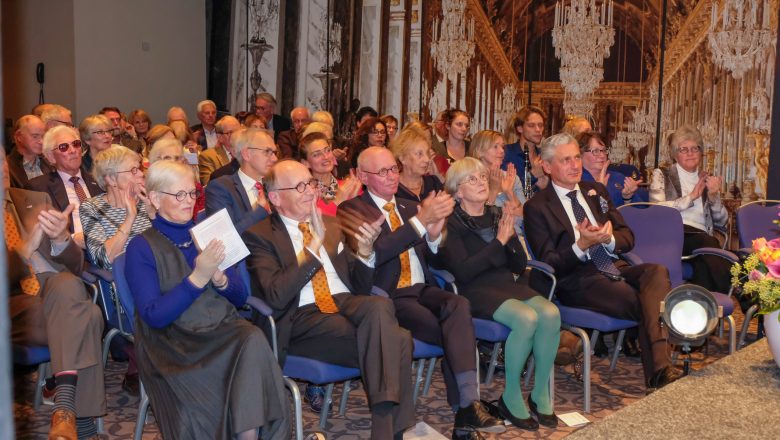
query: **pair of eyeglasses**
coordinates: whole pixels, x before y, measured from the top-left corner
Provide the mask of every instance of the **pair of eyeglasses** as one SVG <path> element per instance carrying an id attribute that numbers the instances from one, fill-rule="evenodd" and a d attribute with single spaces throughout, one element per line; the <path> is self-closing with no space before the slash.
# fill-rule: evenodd
<path id="1" fill-rule="evenodd" d="M 62 153 L 66 153 L 71 146 L 75 149 L 81 149 L 82 147 L 82 141 L 78 139 L 77 139 L 69 143 L 62 143 L 57 145 L 57 149 Z"/>
<path id="2" fill-rule="evenodd" d="M 188 195 L 192 200 L 195 200 L 201 196 L 201 190 L 195 189 L 188 192 L 183 190 L 176 193 L 171 193 L 163 191 L 159 191 L 160 193 L 169 195 L 175 197 L 178 202 L 181 202 L 185 200 Z"/>
<path id="3" fill-rule="evenodd" d="M 277 156 L 278 156 L 278 151 L 274 149 L 268 148 L 248 147 L 247 148 L 247 149 L 260 151 L 264 153 L 266 157 Z"/>
<path id="4" fill-rule="evenodd" d="M 296 186 L 284 188 L 277 188 L 276 191 L 291 190 L 295 189 L 299 193 L 303 193 L 306 191 L 306 187 L 308 186 L 317 191 L 320 187 L 320 182 L 315 178 L 313 178 L 308 181 L 299 182 Z"/>
<path id="5" fill-rule="evenodd" d="M 589 149 L 584 151 L 587 152 L 588 152 L 594 155 L 602 155 L 600 154 L 608 155 L 609 151 L 609 149 L 605 149 Z"/>
<path id="6" fill-rule="evenodd" d="M 693 153 L 697 153 L 701 152 L 701 147 L 699 146 L 695 146 L 691 147 L 686 147 L 678 148 L 677 152 L 684 154 Z"/>
<path id="7" fill-rule="evenodd" d="M 383 168 L 376 172 L 374 172 L 363 170 L 363 172 L 370 174 L 377 175 L 381 177 L 385 177 L 391 172 L 395 174 L 399 174 L 399 167 L 396 165 L 393 166 L 388 168 Z"/>
<path id="8" fill-rule="evenodd" d="M 116 172 L 117 174 L 126 173 L 130 173 L 133 175 L 137 175 L 139 171 L 141 171 L 142 170 L 138 167 L 132 167 L 131 169 L 122 171 L 118 171 Z"/>
<path id="9" fill-rule="evenodd" d="M 376 135 L 386 135 L 386 130 L 371 130 L 371 132 L 369 133 Z"/>
<path id="10" fill-rule="evenodd" d="M 92 135 L 112 135 L 112 130 L 97 130 L 92 132 Z"/>
<path id="11" fill-rule="evenodd" d="M 323 156 L 324 155 L 332 153 L 332 147 L 327 147 L 322 149 L 321 149 L 311 153 L 311 154 L 308 155 L 313 159 L 317 159 Z"/>
<path id="12" fill-rule="evenodd" d="M 488 176 L 485 174 L 480 174 L 478 177 L 473 175 L 471 175 L 466 178 L 461 182 L 460 181 L 459 185 L 468 184 L 474 186 L 478 185 L 479 183 L 483 183 L 488 181 Z"/>

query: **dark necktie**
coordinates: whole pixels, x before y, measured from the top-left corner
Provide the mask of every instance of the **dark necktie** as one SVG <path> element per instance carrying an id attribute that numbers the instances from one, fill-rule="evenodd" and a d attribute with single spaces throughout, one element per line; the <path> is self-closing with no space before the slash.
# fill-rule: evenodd
<path id="1" fill-rule="evenodd" d="M 73 183 L 74 189 L 79 200 L 79 204 L 83 203 L 88 197 L 87 196 L 83 188 L 79 183 L 80 179 L 78 176 L 72 176 L 69 180 Z"/>
<path id="2" fill-rule="evenodd" d="M 593 244 L 588 250 L 592 262 L 594 263 L 598 270 L 608 275 L 619 277 L 621 275 L 611 258 L 602 244 Z M 574 215 L 578 224 L 583 222 L 586 217 L 586 213 L 584 209 L 577 200 L 577 191 L 575 190 L 567 193 L 567 195 L 571 201 Z"/>

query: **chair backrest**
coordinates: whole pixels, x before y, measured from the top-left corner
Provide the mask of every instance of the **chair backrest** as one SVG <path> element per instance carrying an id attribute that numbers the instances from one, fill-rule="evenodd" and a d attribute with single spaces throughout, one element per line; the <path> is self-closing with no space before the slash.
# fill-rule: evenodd
<path id="1" fill-rule="evenodd" d="M 114 278 L 114 284 L 118 301 L 121 306 L 118 311 L 120 315 L 123 310 L 128 319 L 120 321 L 121 325 L 118 327 L 122 333 L 130 334 L 134 333 L 134 322 L 135 310 L 133 297 L 126 276 L 126 254 L 123 253 L 115 258 L 112 264 L 112 271 Z"/>
<path id="2" fill-rule="evenodd" d="M 683 283 L 682 262 L 684 232 L 682 218 L 680 212 L 673 208 L 654 204 L 635 203 L 625 205 L 618 208 L 635 237 L 635 243 L 632 252 L 639 256 L 643 262 L 660 264 L 666 266 L 669 271 L 672 287 L 679 285 Z"/>
<path id="3" fill-rule="evenodd" d="M 737 229 L 740 248 L 749 248 L 752 244 L 752 240 L 763 237 L 769 240 L 780 237 L 780 228 L 771 221 L 778 219 L 778 204 L 780 201 L 774 200 L 761 200 L 743 205 L 736 212 Z"/>

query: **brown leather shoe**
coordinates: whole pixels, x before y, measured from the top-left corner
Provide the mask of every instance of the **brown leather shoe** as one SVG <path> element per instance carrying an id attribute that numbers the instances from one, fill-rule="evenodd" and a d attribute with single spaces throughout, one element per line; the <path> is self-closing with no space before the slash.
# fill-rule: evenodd
<path id="1" fill-rule="evenodd" d="M 582 350 L 582 344 L 580 338 L 572 332 L 563 329 L 560 334 L 560 341 L 558 351 L 554 362 L 557 365 L 568 365 L 576 361 L 577 356 Z"/>
<path id="2" fill-rule="evenodd" d="M 52 420 L 48 438 L 50 440 L 78 440 L 76 425 L 76 417 L 74 413 L 63 409 L 61 409 L 54 412 L 52 416 Z"/>

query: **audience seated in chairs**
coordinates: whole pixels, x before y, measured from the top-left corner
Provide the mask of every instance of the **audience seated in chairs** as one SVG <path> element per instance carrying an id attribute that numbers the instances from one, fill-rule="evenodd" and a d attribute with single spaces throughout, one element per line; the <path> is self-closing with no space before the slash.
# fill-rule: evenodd
<path id="1" fill-rule="evenodd" d="M 611 202 L 611 198 L 603 185 L 581 181 L 582 165 L 580 149 L 574 138 L 567 134 L 558 134 L 545 139 L 541 146 L 541 155 L 544 171 L 551 175 L 552 184 L 532 197 L 525 206 L 525 228 L 531 249 L 538 259 L 552 266 L 559 275 L 556 293 L 560 301 L 567 306 L 586 308 L 615 317 L 639 322 L 639 340 L 646 384 L 651 388 L 662 387 L 680 377 L 680 372 L 670 364 L 666 334 L 659 324 L 659 304 L 670 289 L 669 273 L 665 267 L 654 264 L 631 266 L 616 258 L 621 254 L 630 251 L 633 246 L 633 234 Z"/>
<path id="2" fill-rule="evenodd" d="M 136 347 L 140 377 L 149 396 L 158 426 L 165 439 L 258 439 L 258 430 L 264 439 L 287 439 L 290 435 L 289 410 L 282 375 L 273 353 L 262 332 L 239 315 L 236 308 L 245 305 L 248 292 L 235 266 L 222 271 L 217 268 L 225 256 L 225 246 L 216 239 L 198 251 L 190 235 L 194 203 L 197 196 L 196 181 L 190 166 L 170 161 L 160 161 L 152 165 L 147 172 L 146 185 L 150 201 L 158 211 L 151 228 L 131 241 L 127 249 L 127 271 L 133 274 L 128 280 L 136 307 Z"/>
<path id="3" fill-rule="evenodd" d="M 17 120 L 14 126 L 13 134 L 15 146 L 7 158 L 11 181 L 11 188 L 24 188 L 30 179 L 49 173 L 53 170 L 42 154 L 43 138 L 46 130 L 46 126 L 41 119 L 34 115 L 24 115 Z"/>
<path id="4" fill-rule="evenodd" d="M 43 155 L 56 169 L 48 174 L 37 177 L 28 182 L 27 189 L 47 193 L 51 197 L 53 207 L 61 212 L 65 210 L 69 204 L 74 204 L 75 208 L 70 215 L 70 219 L 68 227 L 76 244 L 83 249 L 85 246 L 83 232 L 79 215 L 79 206 L 84 201 L 103 192 L 90 173 L 82 167 L 82 142 L 79 138 L 78 132 L 72 127 L 62 125 L 53 128 L 46 132 L 43 141 Z"/>
<path id="5" fill-rule="evenodd" d="M 456 409 L 454 438 L 473 438 L 475 431 L 501 432 L 505 430 L 503 423 L 490 415 L 480 402 L 475 354 L 476 343 L 468 299 L 437 288 L 426 262 L 435 256 L 443 240 L 442 232 L 447 218 L 452 212 L 454 201 L 445 193 L 430 194 L 421 204 L 395 198 L 399 180 L 399 169 L 391 152 L 383 147 L 371 147 L 361 153 L 358 163 L 358 176 L 367 188 L 361 195 L 341 204 L 337 215 L 346 220 L 354 216 L 372 222 L 379 217 L 383 218 L 380 235 L 375 244 L 376 262 L 375 287 L 385 292 L 394 302 L 399 323 L 411 331 L 415 339 L 443 347 L 444 357 L 442 367 L 448 394 L 448 403 Z"/>
<path id="6" fill-rule="evenodd" d="M 720 195 L 722 183 L 722 177 L 709 175 L 702 167 L 703 149 L 702 134 L 694 127 L 685 124 L 669 136 L 668 142 L 669 154 L 674 163 L 669 167 L 654 170 L 650 190 L 650 201 L 678 209 L 683 217 L 684 229 L 684 255 L 690 255 L 692 250 L 704 247 L 721 247 L 717 238 L 713 236 L 715 227 L 724 227 L 728 220 L 728 214 Z M 730 288 L 730 262 L 715 256 L 702 255 L 692 260 L 693 268 L 693 276 L 690 281 L 712 291 L 728 292 Z"/>
<path id="7" fill-rule="evenodd" d="M 527 260 L 525 252 L 515 232 L 515 219 L 511 211 L 487 204 L 489 193 L 489 169 L 475 158 L 465 158 L 453 163 L 448 170 L 445 185 L 446 190 L 456 201 L 454 211 L 447 221 L 448 236 L 440 251 L 442 265 L 455 276 L 460 294 L 469 299 L 473 317 L 495 320 L 512 329 L 505 343 L 506 386 L 498 404 L 503 416 L 521 429 L 536 430 L 539 423 L 552 427 L 557 427 L 557 418 L 553 412 L 550 391 L 548 384 L 558 346 L 561 320 L 557 307 L 527 285 L 525 273 Z M 528 399 L 529 408 L 522 401 L 521 376 L 528 357 L 533 353 L 535 361 L 534 387 Z M 538 423 L 530 415 L 528 408 L 537 417 Z"/>
<path id="8" fill-rule="evenodd" d="M 576 138 L 580 148 L 583 168 L 582 175 L 582 181 L 600 183 L 606 187 L 615 207 L 621 206 L 626 203 L 642 202 L 638 189 L 642 179 L 638 181 L 615 170 L 609 169 L 609 149 L 603 137 L 598 133 L 590 131 L 579 134 Z"/>
<path id="9" fill-rule="evenodd" d="M 308 167 L 313 177 L 318 180 L 320 194 L 317 204 L 322 214 L 335 217 L 338 206 L 344 201 L 357 196 L 361 189 L 361 182 L 352 174 L 344 179 L 338 179 L 333 175 L 337 162 L 331 144 L 324 133 L 314 132 L 301 139 L 299 152 L 301 163 Z"/>
<path id="10" fill-rule="evenodd" d="M 291 129 L 292 125 L 291 121 L 286 117 L 281 115 L 275 114 L 277 102 L 274 96 L 266 92 L 260 92 L 255 97 L 255 114 L 264 118 L 266 122 L 266 129 L 272 132 L 274 143 L 277 143 L 280 133 Z"/>
<path id="11" fill-rule="evenodd" d="M 220 177 L 210 182 L 206 189 L 206 210 L 209 215 L 226 208 L 239 233 L 244 231 L 267 216 L 270 211 L 264 187 L 263 179 L 270 169 L 277 161 L 278 151 L 270 135 L 263 129 L 239 129 L 231 135 L 231 144 L 236 157 L 241 165 L 240 169 L 234 174 Z"/>
<path id="12" fill-rule="evenodd" d="M 277 321 L 279 361 L 283 366 L 287 354 L 312 358 L 329 363 L 360 369 L 372 415 L 372 439 L 401 438 L 404 430 L 414 424 L 414 406 L 412 401 L 411 368 L 412 341 L 409 333 L 398 326 L 391 301 L 383 297 L 369 296 L 373 280 L 374 242 L 380 231 L 378 217 L 370 223 L 348 223 L 345 228 L 359 244 L 354 254 L 346 247 L 341 227 L 335 217 L 320 217 L 316 202 L 319 183 L 302 163 L 286 160 L 276 164 L 266 178 L 267 191 L 276 211 L 269 217 L 253 226 L 242 235 L 251 253 L 247 260 L 253 292 L 271 306 Z"/>
<path id="13" fill-rule="evenodd" d="M 94 418 L 105 414 L 106 407 L 101 347 L 103 320 L 100 310 L 94 305 L 79 276 L 83 266 L 84 254 L 67 232 L 74 205 L 68 205 L 62 213 L 56 209 L 45 209 L 52 205 L 48 195 L 19 189 L 11 189 L 5 153 L 0 154 L 4 179 L 4 240 L 8 261 L 9 306 L 12 343 L 22 345 L 48 346 L 51 356 L 51 364 L 55 379 L 54 407 L 49 439 L 74 440 L 78 438 L 98 438 Z"/>
<path id="14" fill-rule="evenodd" d="M 199 176 L 201 184 L 207 185 L 211 178 L 213 172 L 222 167 L 230 163 L 233 158 L 233 153 L 230 141 L 231 134 L 241 128 L 239 121 L 232 116 L 223 116 L 216 124 L 217 143 L 214 147 L 203 151 L 198 158 L 198 162 Z"/>
<path id="15" fill-rule="evenodd" d="M 97 182 L 105 193 L 86 200 L 80 207 L 80 217 L 84 232 L 87 250 L 90 260 L 98 266 L 111 271 L 112 263 L 117 256 L 125 252 L 127 244 L 137 235 L 143 232 L 151 226 L 150 218 L 154 218 L 154 212 L 146 197 L 144 185 L 144 174 L 141 166 L 140 155 L 125 147 L 115 145 L 95 156 L 94 175 Z M 130 363 L 121 387 L 133 395 L 138 395 L 138 376 L 134 350 L 130 344 L 127 348 Z"/>

